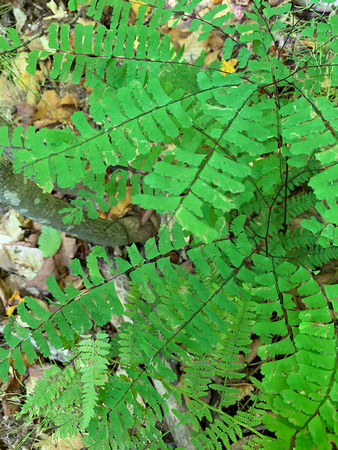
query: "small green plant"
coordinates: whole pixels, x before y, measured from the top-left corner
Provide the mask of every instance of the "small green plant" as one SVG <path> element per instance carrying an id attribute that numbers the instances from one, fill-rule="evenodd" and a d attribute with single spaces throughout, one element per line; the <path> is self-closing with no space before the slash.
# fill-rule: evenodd
<path id="1" fill-rule="evenodd" d="M 147 240 L 143 257 L 127 231 L 128 259 L 116 258 L 118 270 L 111 265 L 112 278 L 106 282 L 98 268 L 97 258 L 102 257 L 110 264 L 103 247 L 96 246 L 88 258 L 89 277 L 76 259 L 72 264 L 73 273 L 84 277 L 85 294 L 70 285 L 63 292 L 52 277 L 47 281 L 57 310 L 49 313 L 31 298 L 18 306 L 21 322 L 11 316 L 4 333 L 9 348 L 0 348 L 0 376 L 6 380 L 11 357 L 19 374 L 26 371 L 21 352 L 32 362 L 36 357 L 31 336 L 45 358 L 51 355 L 48 342 L 58 349 L 70 343 L 77 357 L 62 369 L 55 365 L 26 400 L 22 410 L 29 420 L 43 416 L 45 425 L 53 428 L 56 436 L 67 437 L 82 433 L 84 444 L 92 449 L 167 449 L 159 423 L 171 413 L 177 420 L 170 431 L 193 424 L 188 448 L 227 448 L 245 435 L 251 437 L 242 448 L 287 449 L 328 449 L 338 444 L 338 419 L 337 330 L 338 284 L 322 284 L 315 275 L 324 264 L 338 257 L 337 106 L 327 95 L 319 95 L 324 81 L 338 87 L 338 15 L 332 15 L 324 22 L 298 23 L 292 28 L 280 17 L 290 13 L 291 4 L 276 7 L 254 0 L 247 24 L 228 24 L 231 14 L 222 3 L 201 17 L 193 11 L 198 2 L 181 0 L 171 10 L 162 0 L 140 5 L 134 26 L 128 26 L 130 1 L 91 1 L 87 14 L 99 20 L 105 3 L 113 7 L 110 27 L 75 24 L 75 52 L 70 48 L 70 25 L 53 23 L 49 26 L 49 50 L 31 50 L 27 71 L 34 74 L 39 58 L 50 56 L 53 60 L 50 77 L 79 83 L 83 73 L 92 92 L 89 99 L 91 117 L 101 128 L 91 127 L 82 111 L 71 116 L 76 131 L 16 128 L 11 135 L 5 126 L 1 130 L 1 146 L 13 146 L 15 172 L 21 172 L 47 191 L 57 182 L 62 187 L 74 188 L 80 181 L 86 188 L 79 211 L 85 206 L 97 218 L 92 202 L 107 208 L 125 196 L 119 189 L 130 179 L 133 202 L 143 208 L 171 214 L 170 226 L 163 221 L 157 237 Z M 219 61 L 205 67 L 203 54 L 195 63 L 188 63 L 171 47 L 169 35 L 162 36 L 158 28 L 173 18 L 173 28 L 182 17 L 191 20 L 190 30 L 202 29 L 201 40 L 215 29 L 224 35 L 223 56 L 228 61 L 237 49 L 237 73 L 223 73 Z M 300 52 L 283 62 L 282 50 L 291 33 L 314 37 L 318 46 L 311 52 Z M 259 353 L 262 378 L 247 377 L 238 354 L 248 355 L 253 336 L 260 338 Z M 230 415 L 229 406 L 238 404 L 239 392 L 230 381 L 243 378 L 256 389 L 249 406 Z M 92 338 L 86 331 L 107 324 L 112 314 L 127 317 L 110 342 L 103 331 Z M 131 278 L 127 309 L 116 295 L 114 281 L 126 273 Z M 171 263 L 168 253 L 184 250 L 195 267 L 191 272 Z M 7 40 L 0 39 L 1 48 L 10 52 L 22 43 L 13 30 Z M 104 185 L 107 166 L 118 167 L 121 183 Z M 184 368 L 184 383 L 178 384 L 177 376 L 167 362 L 175 361 Z M 171 395 L 180 406 L 183 394 L 188 401 L 184 411 L 167 406 Z M 216 404 L 207 404 L 204 396 L 210 389 L 216 394 Z M 115 362 L 122 370 L 107 370 Z M 161 382 L 162 394 L 154 388 Z M 199 423 L 204 420 L 208 425 L 201 429 Z"/>
<path id="2" fill-rule="evenodd" d="M 39 235 L 38 245 L 44 257 L 50 257 L 54 255 L 59 250 L 62 240 L 61 234 L 58 230 L 54 230 L 54 229 L 43 225 L 41 232 L 40 237 Z"/>

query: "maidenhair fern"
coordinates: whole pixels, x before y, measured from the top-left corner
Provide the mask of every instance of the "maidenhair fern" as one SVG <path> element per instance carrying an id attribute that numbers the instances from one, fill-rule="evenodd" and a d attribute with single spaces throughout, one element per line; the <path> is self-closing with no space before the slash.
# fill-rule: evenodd
<path id="1" fill-rule="evenodd" d="M 34 74 L 40 59 L 48 57 L 52 60 L 51 78 L 78 83 L 84 75 L 86 86 L 92 90 L 88 100 L 94 127 L 80 111 L 72 116 L 75 131 L 27 128 L 1 129 L 1 148 L 12 147 L 14 172 L 23 172 L 47 192 L 56 184 L 62 188 L 84 185 L 74 203 L 77 213 L 64 209 L 64 222 L 80 221 L 85 207 L 93 219 L 99 216 L 96 205 L 104 212 L 124 198 L 127 180 L 131 187 L 133 203 L 163 215 L 157 238 L 148 239 L 141 252 L 135 243 L 127 248 L 128 256 L 111 263 L 102 247 L 94 247 L 87 260 L 88 276 L 78 260 L 71 262 L 72 273 L 83 278 L 85 293 L 70 285 L 63 291 L 52 276 L 48 281 L 54 307 L 51 313 L 30 297 L 17 308 L 20 320 L 12 316 L 3 331 L 8 345 L 0 350 L 0 377 L 6 381 L 11 358 L 18 373 L 26 372 L 22 351 L 31 363 L 36 359 L 36 346 L 44 357 L 50 357 L 50 345 L 60 349 L 67 343 L 74 355 L 63 369 L 53 366 L 27 398 L 22 411 L 32 419 L 41 416 L 60 438 L 82 433 L 84 445 L 92 449 L 166 448 L 165 434 L 157 425 L 171 416 L 176 420 L 169 431 L 182 426 L 190 438 L 186 448 L 227 448 L 243 436 L 248 438 L 244 448 L 327 449 L 338 444 L 337 433 L 338 380 L 337 371 L 337 284 L 322 285 L 314 273 L 324 264 L 338 257 L 337 208 L 338 185 L 337 146 L 338 117 L 336 104 L 319 95 L 324 81 L 338 87 L 338 15 L 292 26 L 291 3 L 276 7 L 253 0 L 246 24 L 234 24 L 228 4 L 220 4 L 201 16 L 196 8 L 199 2 L 182 0 L 171 8 L 164 0 L 139 5 L 135 25 L 128 26 L 132 2 L 118 0 L 92 1 L 86 13 L 98 21 L 105 5 L 112 6 L 110 27 L 51 23 L 48 32 L 48 50 L 32 49 L 26 71 Z M 201 30 L 200 39 L 206 39 L 212 29 L 223 35 L 223 58 L 237 57 L 237 73 L 225 73 L 217 61 L 205 67 L 203 53 L 195 62 L 188 62 L 171 46 L 169 34 L 162 36 L 160 27 L 170 20 L 174 29 L 182 19 L 190 21 L 190 31 Z M 259 362 L 262 379 L 247 376 L 248 366 L 238 359 L 239 352 L 247 359 L 253 337 L 259 341 Z M 283 57 L 290 34 L 317 38 L 317 45 Z M 120 317 L 121 324 L 110 342 L 104 331 L 91 334 L 94 327 L 104 327 L 113 315 Z M 122 302 L 115 289 L 115 281 L 127 274 L 131 283 L 127 303 Z M 22 44 L 17 33 L 11 30 L 0 41 L 1 50 L 13 51 Z M 250 404 L 243 412 L 239 406 L 241 381 L 251 385 Z M 192 261 L 190 272 L 169 260 L 174 251 Z M 99 271 L 98 258 L 103 258 L 112 272 L 107 281 Z M 106 184 L 105 174 L 109 166 L 115 167 L 121 177 Z M 170 398 L 183 408 L 170 408 Z M 69 7 L 75 10 L 79 3 L 71 0 Z M 214 401 L 205 400 L 211 390 Z M 162 393 L 154 388 L 161 383 Z M 167 225 L 164 214 L 171 215 Z"/>

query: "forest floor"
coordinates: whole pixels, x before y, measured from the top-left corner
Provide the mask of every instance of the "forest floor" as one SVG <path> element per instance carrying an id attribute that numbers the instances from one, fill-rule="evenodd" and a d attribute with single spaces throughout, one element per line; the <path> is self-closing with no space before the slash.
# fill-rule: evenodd
<path id="1" fill-rule="evenodd" d="M 0 114 L 9 122 L 27 128 L 32 125 L 38 129 L 46 127 L 50 129 L 72 127 L 71 115 L 81 109 L 90 121 L 88 98 L 90 92 L 83 79 L 79 85 L 53 80 L 49 75 L 52 63 L 50 57 L 39 62 L 39 70 L 33 75 L 29 75 L 25 70 L 28 53 L 32 48 L 43 48 L 46 44 L 46 33 L 51 22 L 65 23 L 75 18 L 75 14 L 60 2 L 56 2 L 14 0 L 9 7 L 4 1 L 0 1 L 0 35 L 7 27 L 15 27 L 19 34 L 28 40 L 39 32 L 45 32 L 38 38 L 33 40 L 9 62 L 5 56 L 1 57 L 2 74 L 0 78 Z M 45 300 L 49 294 L 45 279 L 53 274 L 62 288 L 70 281 L 78 289 L 84 289 L 82 278 L 71 275 L 70 264 L 73 258 L 78 258 L 84 265 L 92 246 L 88 243 L 61 233 L 59 250 L 51 257 L 44 257 L 39 241 L 42 226 L 9 209 L 4 205 L 0 205 L 0 334 L 11 315 L 16 313 L 17 306 L 27 296 L 34 297 L 45 309 L 50 307 Z M 27 362 L 27 372 L 20 376 L 11 365 L 9 381 L 0 385 L 0 449 L 56 448 L 65 449 L 83 449 L 82 436 L 55 444 L 46 432 L 43 441 L 36 440 L 38 424 L 18 422 L 14 416 L 20 409 L 24 392 L 33 389 L 36 383 L 51 364 L 62 364 L 66 359 L 66 354 L 55 352 L 52 359 L 39 358 L 34 365 Z M 211 32 L 207 40 L 199 41 L 199 31 L 189 32 L 191 19 L 179 23 L 174 29 L 171 22 L 161 27 L 163 35 L 169 33 L 173 44 L 178 51 L 184 45 L 183 58 L 192 63 L 204 52 L 206 66 L 219 61 L 219 67 L 229 72 L 236 70 L 236 53 L 227 62 L 222 58 L 223 34 L 217 31 Z M 223 2 L 228 4 L 231 11 L 235 14 L 232 23 L 243 24 L 248 20 L 244 11 L 250 11 L 250 0 L 213 0 L 204 0 L 195 8 L 200 17 L 215 6 Z M 99 212 L 102 218 L 112 218 L 124 214 L 133 207 L 128 187 L 125 199 L 107 213 Z M 106 7 L 100 23 L 87 18 L 84 11 L 76 18 L 75 23 L 109 26 L 111 8 Z M 252 385 L 242 383 L 240 401 L 242 409 L 250 400 Z M 261 370 L 257 355 L 258 341 L 253 340 L 248 360 L 252 363 L 258 361 L 255 371 Z M 336 260 L 321 271 L 322 282 L 331 279 L 337 265 Z M 284 50 L 292 56 L 300 42 L 291 38 Z M 139 4 L 134 2 L 130 15 L 130 25 L 134 25 Z M 52 194 L 68 202 L 72 197 L 70 193 L 53 191 Z M 117 332 L 112 322 L 106 326 L 109 333 Z M 168 6 L 174 6 L 176 0 L 168 0 Z M 301 45 L 311 45 L 304 40 Z M 14 250 L 20 249 L 19 257 Z M 118 249 L 122 254 L 124 249 Z"/>

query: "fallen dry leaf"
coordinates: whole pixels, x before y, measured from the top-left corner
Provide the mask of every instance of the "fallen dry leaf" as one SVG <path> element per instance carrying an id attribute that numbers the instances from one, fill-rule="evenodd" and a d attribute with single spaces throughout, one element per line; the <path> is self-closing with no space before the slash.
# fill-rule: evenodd
<path id="1" fill-rule="evenodd" d="M 34 445 L 33 449 L 48 450 L 79 450 L 85 447 L 82 441 L 82 437 L 79 433 L 74 439 L 74 437 L 65 439 L 54 440 L 52 436 L 48 436 L 37 444 Z"/>
<path id="2" fill-rule="evenodd" d="M 71 261 L 74 257 L 78 248 L 78 245 L 76 239 L 71 237 L 66 237 L 65 233 L 62 233 L 62 243 L 60 248 L 56 255 L 53 256 L 53 260 L 54 260 L 57 271 L 61 272 L 64 267 L 69 268 Z"/>
<path id="3" fill-rule="evenodd" d="M 131 186 L 126 185 L 126 197 L 120 202 L 115 206 L 111 207 L 108 214 L 108 218 L 113 218 L 113 219 L 126 214 L 127 211 L 131 209 L 132 205 L 131 200 Z M 118 194 L 115 194 L 116 198 Z"/>
<path id="4" fill-rule="evenodd" d="M 40 268 L 37 272 L 34 278 L 28 280 L 25 287 L 31 294 L 37 296 L 41 293 L 45 294 L 49 292 L 46 282 L 47 279 L 50 275 L 57 279 L 58 281 L 59 275 L 55 267 L 55 262 L 53 257 L 45 259 L 42 264 Z"/>
<path id="5" fill-rule="evenodd" d="M 66 9 L 65 11 L 63 4 L 62 5 L 62 1 L 59 6 L 58 6 L 54 0 L 49 1 L 51 2 L 46 3 L 46 6 L 53 11 L 53 15 L 46 17 L 43 18 L 43 20 L 62 19 L 68 16 Z"/>
<path id="6" fill-rule="evenodd" d="M 8 305 L 7 299 L 11 296 L 11 292 L 13 292 L 5 281 L 5 280 L 0 278 L 0 323 L 3 319 L 7 318 L 6 310 Z"/>
<path id="7" fill-rule="evenodd" d="M 54 89 L 45 91 L 41 100 L 37 106 L 37 110 L 33 118 L 34 125 L 37 129 L 51 125 L 61 123 L 71 124 L 71 115 L 76 111 L 77 100 L 72 94 L 67 94 L 61 99 Z"/>
<path id="8" fill-rule="evenodd" d="M 26 103 L 30 105 L 36 105 L 39 97 L 40 89 L 40 83 L 42 80 L 42 74 L 40 71 L 36 71 L 34 75 L 30 74 L 26 71 L 27 62 L 28 58 L 28 53 L 20 53 L 16 58 L 14 64 L 14 68 L 13 72 L 15 76 L 16 82 L 19 87 L 26 95 Z"/>
<path id="9" fill-rule="evenodd" d="M 210 65 L 219 58 L 221 50 L 217 50 L 219 51 L 212 51 L 208 53 L 207 54 L 205 58 L 205 66 L 209 66 Z"/>
<path id="10" fill-rule="evenodd" d="M 3 409 L 4 415 L 8 417 L 12 417 L 15 413 L 19 411 L 20 407 L 21 397 L 21 384 L 23 376 L 18 374 L 11 365 L 8 381 L 1 387 L 2 394 L 1 397 L 1 402 Z"/>
<path id="11" fill-rule="evenodd" d="M 28 367 L 28 377 L 24 383 L 26 387 L 27 392 L 33 392 L 38 380 L 43 379 L 43 375 L 45 374 L 46 369 L 50 369 L 51 365 L 50 363 L 45 363 L 43 364 L 33 364 L 32 366 Z"/>
<path id="12" fill-rule="evenodd" d="M 23 126 L 25 130 L 31 125 L 32 121 L 33 118 L 36 111 L 36 107 L 35 105 L 31 105 L 25 102 L 18 102 L 17 106 L 16 117 L 19 121 L 19 125 Z"/>
<path id="13" fill-rule="evenodd" d="M 170 29 L 172 30 L 168 30 L 171 38 L 171 44 L 175 46 L 177 51 L 181 48 L 184 43 L 185 45 L 186 40 L 190 34 L 191 33 L 187 30 L 182 30 L 175 28 Z"/>
<path id="14" fill-rule="evenodd" d="M 242 384 L 237 384 L 233 386 L 240 391 L 239 395 L 237 400 L 239 401 L 243 399 L 244 397 L 249 396 L 253 393 L 254 389 L 255 389 L 253 385 L 248 383 L 240 383 Z"/>
<path id="15" fill-rule="evenodd" d="M 8 305 L 10 305 L 7 309 L 6 313 L 9 318 L 13 313 L 17 307 L 20 303 L 24 302 L 24 298 L 20 297 L 19 292 L 17 291 L 15 291 L 8 301 Z"/>
<path id="16" fill-rule="evenodd" d="M 24 222 L 24 217 L 19 213 L 13 210 L 9 210 L 3 217 L 1 227 L 6 234 L 11 237 L 11 241 L 15 241 L 23 239 L 24 231 L 21 227 Z"/>
<path id="17" fill-rule="evenodd" d="M 140 0 L 134 0 L 131 7 L 132 10 L 136 16 L 141 5 L 145 5 L 148 4 Z M 148 8 L 145 15 L 146 16 L 151 12 L 152 8 L 150 7 L 148 7 Z"/>
<path id="18" fill-rule="evenodd" d="M 34 279 L 41 268 L 43 263 L 43 257 L 42 252 L 38 249 L 16 244 L 5 244 L 3 248 L 10 261 L 11 267 L 6 269 L 16 273 L 24 277 L 28 280 Z"/>
<path id="19" fill-rule="evenodd" d="M 200 35 L 202 32 L 202 26 L 196 31 L 191 33 L 188 37 L 184 43 L 185 47 L 183 57 L 186 61 L 191 63 L 195 61 L 199 57 L 203 51 L 206 52 L 208 44 L 208 40 L 204 39 L 201 41 L 198 40 Z"/>
<path id="20" fill-rule="evenodd" d="M 18 33 L 20 33 L 27 19 L 27 18 L 26 14 L 20 9 L 15 7 L 13 9 L 13 13 L 16 20 L 16 22 L 15 26 Z"/>

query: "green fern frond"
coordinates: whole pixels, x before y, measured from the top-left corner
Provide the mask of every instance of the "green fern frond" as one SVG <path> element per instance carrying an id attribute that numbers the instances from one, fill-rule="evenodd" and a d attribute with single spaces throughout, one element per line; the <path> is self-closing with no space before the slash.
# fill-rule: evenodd
<path id="1" fill-rule="evenodd" d="M 6 33 L 2 33 L 0 37 L 0 50 L 4 50 L 10 52 L 16 49 L 17 48 L 22 46 L 23 41 L 19 36 L 18 32 L 16 28 L 7 28 Z"/>
<path id="2" fill-rule="evenodd" d="M 89 424 L 94 415 L 95 408 L 98 402 L 98 396 L 97 389 L 105 384 L 105 377 L 107 374 L 107 370 L 108 362 L 106 357 L 109 353 L 109 343 L 107 342 L 108 336 L 103 332 L 97 334 L 95 340 L 93 340 L 88 336 L 84 336 L 79 345 L 79 349 L 81 352 L 81 358 L 83 366 L 80 370 L 81 374 L 83 410 L 83 415 L 81 423 L 81 428 L 86 428 Z"/>
<path id="3" fill-rule="evenodd" d="M 126 259 L 116 258 L 116 266 L 112 265 L 103 249 L 95 247 L 87 258 L 88 276 L 79 261 L 73 259 L 70 269 L 83 280 L 86 292 L 69 285 L 62 291 L 54 278 L 47 279 L 54 311 L 45 310 L 38 301 L 28 297 L 17 308 L 18 318 L 11 316 L 3 332 L 9 349 L 0 349 L 0 376 L 6 381 L 11 358 L 19 375 L 26 371 L 22 351 L 32 364 L 38 351 L 48 359 L 52 347 L 62 348 L 66 340 L 76 355 L 62 370 L 54 365 L 28 397 L 22 411 L 32 420 L 42 415 L 60 438 L 82 433 L 85 445 L 91 448 L 166 448 L 164 434 L 157 426 L 171 412 L 183 427 L 193 424 L 189 443 L 197 448 L 228 448 L 250 431 L 247 447 L 277 448 L 329 448 L 336 439 L 337 386 L 336 339 L 337 285 L 320 286 L 312 272 L 338 255 L 337 218 L 336 105 L 318 95 L 320 85 L 328 74 L 334 86 L 338 84 L 337 68 L 333 58 L 319 66 L 325 51 L 336 52 L 337 18 L 334 14 L 325 22 L 292 26 L 277 16 L 290 13 L 290 3 L 276 8 L 253 1 L 248 23 L 234 24 L 228 5 L 220 5 L 200 13 L 198 0 L 178 2 L 171 10 L 165 2 L 140 4 L 133 25 L 129 22 L 132 3 L 119 0 L 92 0 L 86 13 L 98 21 L 105 5 L 113 7 L 110 27 L 75 24 L 73 52 L 70 25 L 51 24 L 48 30 L 49 49 L 30 52 L 28 73 L 35 73 L 39 58 L 49 56 L 52 61 L 51 78 L 78 83 L 82 78 L 93 91 L 87 100 L 93 124 L 81 110 L 71 116 L 75 131 L 16 128 L 12 134 L 6 127 L 0 128 L 0 151 L 12 147 L 15 172 L 22 172 L 47 191 L 55 186 L 72 188 L 81 182 L 84 186 L 65 220 L 81 219 L 85 207 L 92 218 L 98 217 L 97 205 L 103 211 L 125 198 L 127 182 L 132 187 L 132 203 L 164 215 L 157 237 L 149 240 L 141 250 L 134 243 L 126 249 Z M 177 53 L 171 45 L 169 33 L 163 36 L 159 27 L 170 19 L 174 28 L 184 19 L 190 20 L 189 32 L 199 31 L 202 41 L 215 29 L 223 38 L 223 58 L 237 57 L 239 71 L 227 75 L 214 65 L 206 68 L 204 54 L 195 62 L 183 61 L 184 49 Z M 242 412 L 237 383 L 248 375 L 246 364 L 238 360 L 238 353 L 248 356 L 253 337 L 259 343 L 258 356 L 263 381 L 249 379 L 256 390 Z M 324 45 L 293 55 L 292 67 L 284 61 L 280 42 L 299 32 L 313 36 Z M 95 326 L 104 327 L 116 315 L 121 323 L 110 344 L 104 331 L 91 338 L 86 332 Z M 113 282 L 122 275 L 130 278 L 130 289 L 124 306 L 118 296 Z M 9 52 L 21 44 L 17 32 L 8 32 L 0 45 Z M 170 260 L 173 251 L 191 261 L 190 271 Z M 100 272 L 98 258 L 102 258 L 112 271 L 109 281 Z M 187 413 L 170 409 L 170 398 L 187 407 Z M 208 404 L 202 400 L 211 391 L 218 404 Z M 118 168 L 107 184 L 107 167 Z M 263 424 L 271 437 L 260 434 L 256 427 Z M 163 396 L 153 386 L 161 382 L 166 392 Z M 181 373 L 174 372 L 166 362 L 174 361 Z M 201 432 L 198 421 L 208 424 Z M 69 5 L 74 11 L 78 5 L 73 0 Z"/>

